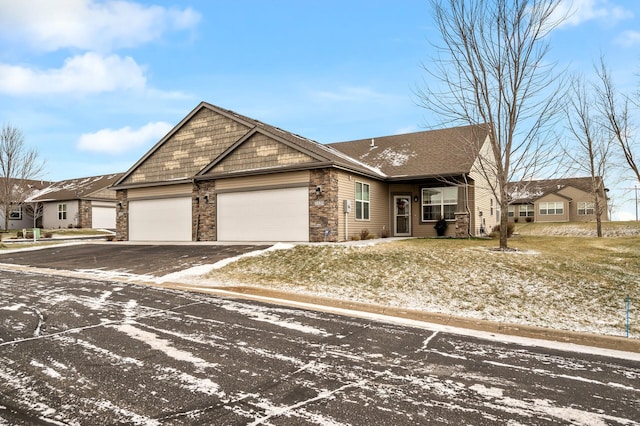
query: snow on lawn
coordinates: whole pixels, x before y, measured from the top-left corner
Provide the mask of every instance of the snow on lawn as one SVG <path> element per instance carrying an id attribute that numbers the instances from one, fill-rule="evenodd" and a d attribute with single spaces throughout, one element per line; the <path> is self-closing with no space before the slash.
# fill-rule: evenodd
<path id="1" fill-rule="evenodd" d="M 523 237 L 509 243 L 520 250 L 505 252 L 493 250 L 497 245 L 496 241 L 424 239 L 399 241 L 383 244 L 362 246 L 341 244 L 303 245 L 240 259 L 221 268 L 212 270 L 205 278 L 216 284 L 259 286 L 279 290 L 488 320 L 610 335 L 625 335 L 625 299 L 628 295 L 634 300 L 631 311 L 631 337 L 640 338 L 640 329 L 637 305 L 640 301 L 640 240 L 627 238 L 613 239 Z"/>

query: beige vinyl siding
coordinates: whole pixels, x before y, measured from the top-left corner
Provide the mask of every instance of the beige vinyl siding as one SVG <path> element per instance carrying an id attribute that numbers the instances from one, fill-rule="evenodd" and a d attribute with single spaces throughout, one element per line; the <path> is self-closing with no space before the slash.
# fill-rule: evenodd
<path id="1" fill-rule="evenodd" d="M 131 200 L 138 199 L 161 198 L 180 196 L 190 196 L 192 193 L 192 184 L 179 184 L 175 185 L 170 185 L 141 188 L 128 189 L 128 199 Z"/>
<path id="2" fill-rule="evenodd" d="M 389 229 L 389 193 L 387 184 L 372 179 L 341 171 L 338 174 L 338 199 L 339 221 L 339 240 L 345 240 L 345 226 L 344 199 L 351 200 L 351 211 L 348 215 L 347 226 L 347 239 L 360 234 L 362 230 L 367 229 L 369 233 L 377 237 L 380 237 L 384 229 Z M 356 208 L 355 203 L 355 182 L 369 184 L 370 190 L 369 220 L 356 220 L 355 217 Z"/>
<path id="3" fill-rule="evenodd" d="M 224 192 L 244 190 L 253 190 L 261 188 L 274 188 L 290 186 L 296 186 L 309 185 L 310 177 L 309 171 L 298 171 L 294 172 L 269 174 L 254 176 L 220 179 L 216 181 L 216 192 Z"/>
<path id="4" fill-rule="evenodd" d="M 471 214 L 471 233 L 478 236 L 482 225 L 488 234 L 500 221 L 497 212 L 499 202 L 496 198 L 479 162 L 483 160 L 485 165 L 484 169 L 490 169 L 491 164 L 494 160 L 490 146 L 490 140 L 487 138 L 469 175 L 474 182 L 474 191 L 470 194 L 470 206 Z M 491 182 L 496 186 L 498 181 Z M 471 194 L 474 194 L 472 199 Z"/>

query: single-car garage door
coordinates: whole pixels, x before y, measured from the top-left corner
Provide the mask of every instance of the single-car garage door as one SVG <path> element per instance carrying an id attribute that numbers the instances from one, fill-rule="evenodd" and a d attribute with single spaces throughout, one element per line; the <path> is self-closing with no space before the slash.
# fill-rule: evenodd
<path id="1" fill-rule="evenodd" d="M 113 204 L 109 206 L 92 205 L 92 228 L 97 229 L 116 229 L 116 209 Z"/>
<path id="2" fill-rule="evenodd" d="M 191 212 L 192 204 L 191 197 L 176 197 L 169 198 L 142 200 L 130 200 L 129 205 L 129 241 L 192 241 L 192 229 L 191 225 L 192 217 Z"/>
<path id="3" fill-rule="evenodd" d="M 221 193 L 217 195 L 217 207 L 218 241 L 309 241 L 309 203 L 308 186 L 291 188 L 238 192 Z"/>

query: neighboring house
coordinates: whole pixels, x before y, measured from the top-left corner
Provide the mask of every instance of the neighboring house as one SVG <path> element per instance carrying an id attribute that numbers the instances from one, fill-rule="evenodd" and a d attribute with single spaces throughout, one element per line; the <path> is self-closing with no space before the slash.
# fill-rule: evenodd
<path id="1" fill-rule="evenodd" d="M 16 182 L 11 192 L 15 194 L 9 202 L 9 214 L 8 229 L 15 229 L 32 228 L 34 225 L 33 216 L 30 204 L 24 202 L 25 199 L 52 184 L 52 182 L 39 180 L 16 180 Z M 5 218 L 4 208 L 5 200 L 0 200 L 0 204 L 3 208 L 0 208 L 0 228 L 4 228 Z M 4 182 L 6 178 L 0 178 Z M 37 221 L 36 225 L 41 225 Z"/>
<path id="2" fill-rule="evenodd" d="M 222 108 L 202 102 L 114 183 L 117 194 L 117 238 L 121 240 L 214 241 L 337 241 L 349 239 L 365 230 L 376 236 L 436 236 L 434 224 L 441 215 L 449 222 L 447 235 L 478 235 L 481 228 L 490 229 L 498 220 L 497 204 L 477 170 L 479 152 L 488 152 L 488 134 L 485 126 L 472 126 L 324 145 Z"/>
<path id="3" fill-rule="evenodd" d="M 120 178 L 123 174 L 112 174 L 65 180 L 53 183 L 32 196 L 28 201 L 42 203 L 42 227 L 49 229 L 74 227 L 83 228 L 116 229 L 116 199 L 115 192 L 108 188 Z"/>
<path id="4" fill-rule="evenodd" d="M 509 216 L 510 220 L 521 222 L 590 222 L 596 220 L 595 199 L 591 177 L 584 177 L 580 178 L 573 178 L 527 181 L 523 181 L 510 183 L 511 202 L 509 208 Z M 601 219 L 605 222 L 609 220 L 606 191 L 602 178 L 597 177 L 597 186 L 601 189 L 599 198 L 601 203 L 602 213 Z"/>

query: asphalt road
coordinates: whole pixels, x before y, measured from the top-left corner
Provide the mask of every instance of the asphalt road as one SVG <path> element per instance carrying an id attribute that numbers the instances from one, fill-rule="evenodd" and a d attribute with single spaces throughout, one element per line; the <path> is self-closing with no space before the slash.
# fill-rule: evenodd
<path id="1" fill-rule="evenodd" d="M 321 425 L 527 424 L 640 425 L 640 362 L 520 346 L 353 318 L 139 285 L 0 270 L 0 425 L 53 424 L 110 424 Z"/>
<path id="2" fill-rule="evenodd" d="M 270 246 L 250 245 L 221 245 L 191 244 L 183 245 L 123 244 L 115 242 L 109 243 L 90 243 L 71 245 L 52 246 L 48 248 L 32 251 L 19 251 L 7 253 L 0 253 L 0 263 L 6 263 L 64 270 L 101 270 L 139 275 L 151 275 L 158 277 L 199 265 L 212 264 L 223 259 L 240 255 L 250 251 L 265 249 Z"/>

